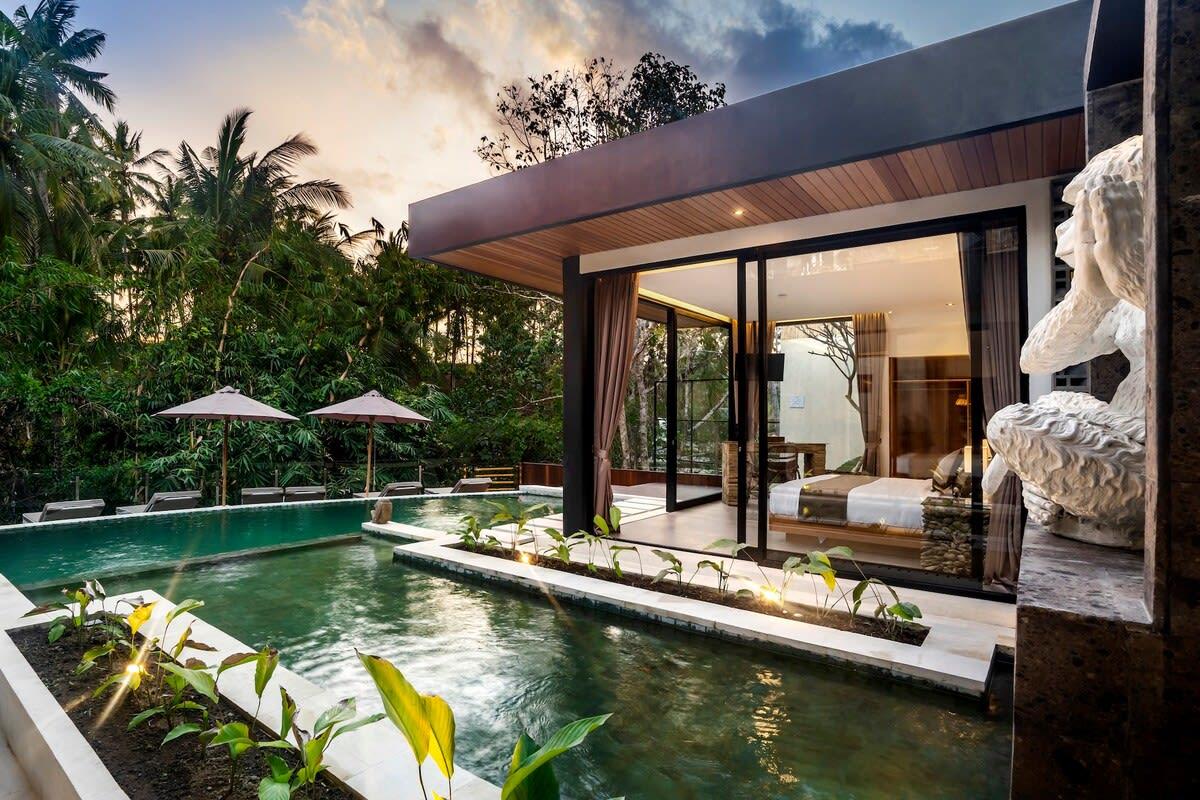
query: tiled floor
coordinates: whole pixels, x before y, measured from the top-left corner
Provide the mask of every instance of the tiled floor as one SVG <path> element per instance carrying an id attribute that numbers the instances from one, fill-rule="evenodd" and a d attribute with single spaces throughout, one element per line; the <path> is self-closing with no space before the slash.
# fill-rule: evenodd
<path id="1" fill-rule="evenodd" d="M 718 538 L 736 538 L 737 509 L 718 500 L 678 511 L 645 516 L 624 526 L 622 538 L 633 542 L 699 551 Z M 787 534 L 776 531 L 768 531 L 768 550 L 799 553 L 843 543 L 836 540 L 836 528 L 813 526 L 814 536 Z M 919 558 L 914 551 L 855 541 L 851 545 L 860 562 L 919 568 Z M 756 517 L 752 513 L 749 519 L 750 525 L 755 525 Z"/>

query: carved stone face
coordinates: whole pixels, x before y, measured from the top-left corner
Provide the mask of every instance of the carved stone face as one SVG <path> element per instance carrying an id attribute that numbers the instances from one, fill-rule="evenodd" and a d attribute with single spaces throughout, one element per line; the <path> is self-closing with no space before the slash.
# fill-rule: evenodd
<path id="1" fill-rule="evenodd" d="M 1063 191 L 1064 201 L 1073 206 L 1072 216 L 1056 229 L 1056 255 L 1078 270 L 1095 264 L 1108 292 L 1140 308 L 1145 309 L 1145 272 L 1143 223 L 1144 209 L 1142 182 L 1142 138 L 1135 136 L 1093 158 Z"/>

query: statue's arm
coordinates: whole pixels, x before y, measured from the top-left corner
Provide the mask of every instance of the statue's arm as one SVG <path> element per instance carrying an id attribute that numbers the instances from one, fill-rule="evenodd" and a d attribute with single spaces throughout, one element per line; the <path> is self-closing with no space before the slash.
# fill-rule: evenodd
<path id="1" fill-rule="evenodd" d="M 1034 327 L 1022 349 L 1020 367 L 1026 373 L 1052 373 L 1116 350 L 1115 329 L 1106 319 L 1118 300 L 1112 295 L 1102 296 L 1072 288 L 1060 303 Z"/>

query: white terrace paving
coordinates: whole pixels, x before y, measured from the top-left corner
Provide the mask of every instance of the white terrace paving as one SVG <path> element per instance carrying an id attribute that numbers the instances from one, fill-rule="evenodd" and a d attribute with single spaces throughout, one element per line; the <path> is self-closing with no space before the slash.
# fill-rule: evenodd
<path id="1" fill-rule="evenodd" d="M 900 677 L 979 697 L 985 692 L 996 648 L 1014 646 L 1016 609 L 1012 604 L 910 589 L 899 590 L 902 598 L 917 604 L 930 631 L 921 647 L 634 587 L 455 549 L 457 537 L 408 525 L 364 523 L 363 528 L 369 532 L 410 542 L 395 548 L 396 557 L 433 563 L 447 569 L 520 585 L 563 597 L 734 639 L 884 671 Z M 783 571 L 736 559 L 731 569 L 733 589 L 782 584 Z M 820 608 L 832 595 L 822 582 L 792 580 L 786 600 Z M 665 513 L 661 499 L 619 496 L 616 501 L 625 522 Z M 561 513 L 535 520 L 517 546 L 533 553 L 553 543 L 544 530 L 561 526 Z M 699 561 L 714 555 L 659 548 L 673 553 L 684 565 L 685 575 L 691 575 Z M 663 565 L 647 546 L 638 546 L 644 574 L 654 575 Z M 619 555 L 625 572 L 639 572 L 637 555 L 632 551 Z M 714 588 L 718 580 L 712 570 L 703 570 L 693 581 Z M 494 528 L 497 538 L 508 545 L 514 527 L 510 525 Z M 597 544 L 593 559 L 598 563 L 608 562 L 607 543 Z M 572 551 L 572 561 L 588 562 L 586 545 Z M 837 594 L 851 590 L 856 581 L 839 579 Z"/>

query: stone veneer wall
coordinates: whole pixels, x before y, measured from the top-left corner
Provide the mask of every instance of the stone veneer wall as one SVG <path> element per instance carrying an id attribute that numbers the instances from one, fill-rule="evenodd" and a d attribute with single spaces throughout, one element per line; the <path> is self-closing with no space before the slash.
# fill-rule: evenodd
<path id="1" fill-rule="evenodd" d="M 1142 127 L 1145 136 L 1148 378 L 1146 547 L 1144 557 L 1091 547 L 1032 530 L 1026 532 L 1019 589 L 1014 700 L 1013 798 L 1178 798 L 1200 796 L 1200 592 L 1200 360 L 1200 139 L 1200 0 L 1147 0 Z M 1088 96 L 1089 153 L 1126 137 L 1132 119 L 1130 86 Z"/>

